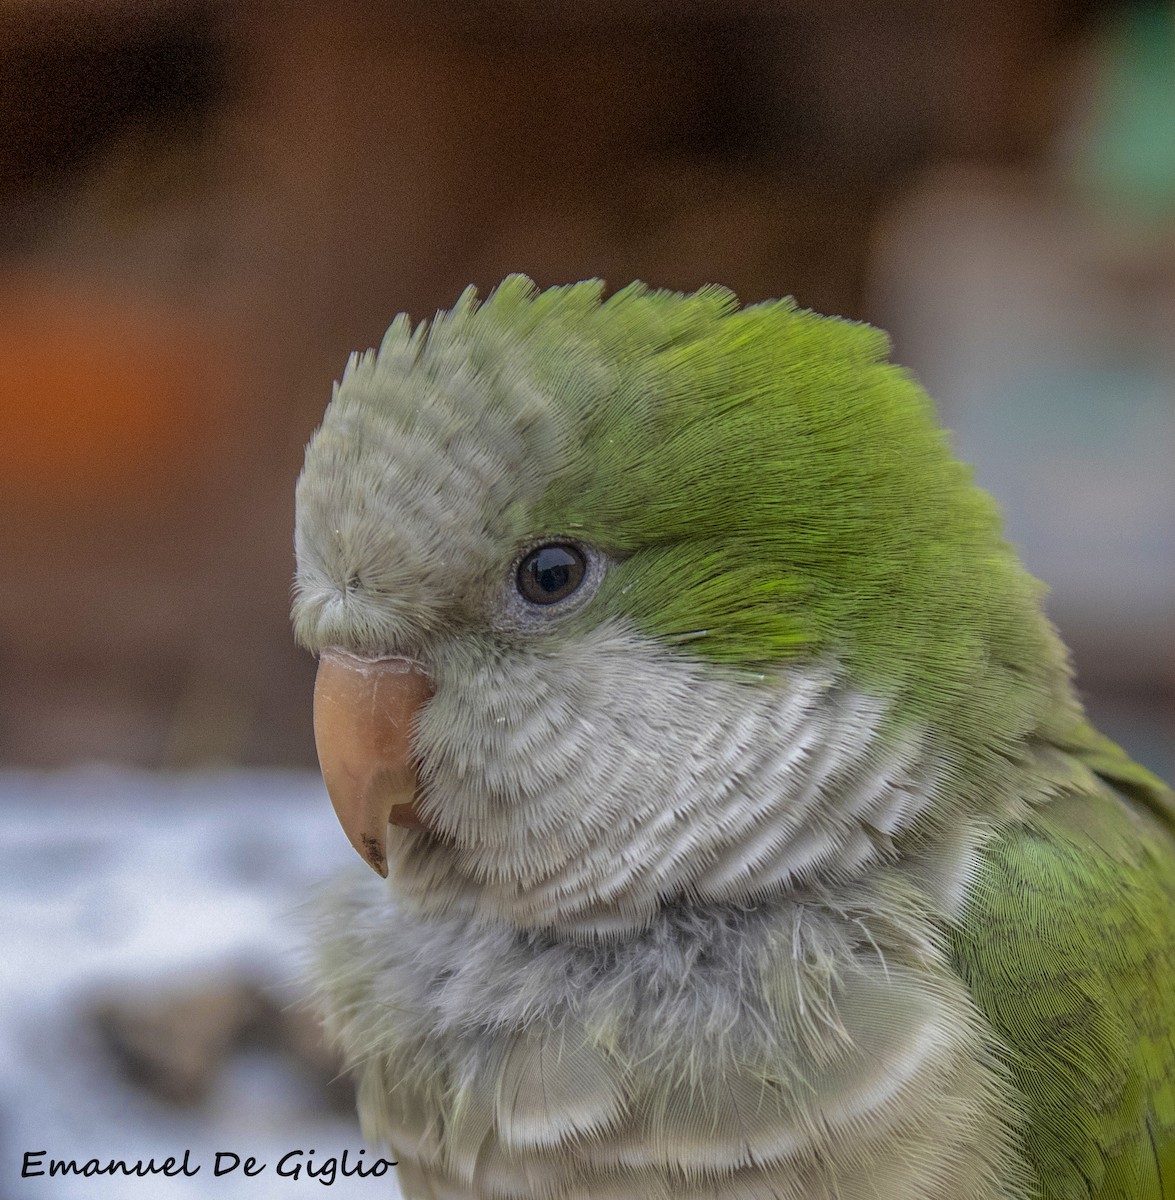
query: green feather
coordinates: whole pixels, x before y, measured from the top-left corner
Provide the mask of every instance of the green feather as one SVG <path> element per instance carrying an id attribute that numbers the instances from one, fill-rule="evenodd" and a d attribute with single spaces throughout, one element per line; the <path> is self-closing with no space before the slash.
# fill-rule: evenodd
<path id="1" fill-rule="evenodd" d="M 1175 873 L 1173 825 L 1154 814 L 1172 812 L 1173 794 L 1106 740 L 1084 726 L 1069 745 L 1095 774 L 1005 833 L 986 853 L 969 909 L 951 937 L 956 966 L 1006 1047 L 1008 1068 L 1028 1104 L 1027 1150 L 1039 1176 L 1041 1200 L 1173 1200 L 1175 1193 Z M 1141 804 L 1111 791 L 1099 778 L 1130 792 Z"/>

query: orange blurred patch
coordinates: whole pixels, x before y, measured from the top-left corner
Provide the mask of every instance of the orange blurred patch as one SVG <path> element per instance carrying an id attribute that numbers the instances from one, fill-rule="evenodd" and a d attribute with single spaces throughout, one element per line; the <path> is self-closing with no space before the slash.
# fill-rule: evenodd
<path id="1" fill-rule="evenodd" d="M 179 490 L 199 456 L 209 452 L 209 436 L 226 374 L 226 356 L 221 342 L 190 313 L 149 303 L 140 295 L 89 285 L 51 284 L 29 279 L 0 282 L 0 489 L 34 504 L 53 507 L 100 502 L 141 503 Z"/>

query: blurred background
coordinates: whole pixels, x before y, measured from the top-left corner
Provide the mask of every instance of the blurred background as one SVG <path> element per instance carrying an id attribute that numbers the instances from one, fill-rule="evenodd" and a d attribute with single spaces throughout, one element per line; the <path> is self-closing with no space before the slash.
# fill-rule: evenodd
<path id="1" fill-rule="evenodd" d="M 181 1109 L 204 1121 L 242 1044 L 289 1050 L 304 1078 L 330 1077 L 258 998 L 291 960 L 281 954 L 261 983 L 240 967 L 273 942 L 268 916 L 346 854 L 313 775 L 312 661 L 293 647 L 288 631 L 293 489 L 304 446 L 352 349 L 374 346 L 398 311 L 424 317 L 513 270 L 545 285 L 601 275 L 612 288 L 638 277 L 659 287 L 725 283 L 747 302 L 782 295 L 890 330 L 896 359 L 920 374 L 1032 569 L 1051 586 L 1050 611 L 1075 653 L 1080 685 L 1098 724 L 1169 779 L 1175 773 L 1175 6 L 1118 0 L 0 0 L 0 761 L 9 839 L 9 934 L 57 966 L 61 1040 L 77 1033 L 104 1082 L 147 1114 Z M 44 1112 L 58 1105 L 69 1069 L 35 1059 L 47 1041 L 35 972 L 12 965 L 9 996 L 37 996 L 36 1017 L 10 1036 L 27 1088 L 53 1078 Z M 287 798 L 297 872 L 280 871 L 248 817 Z M 132 959 L 139 976 L 172 989 L 136 1017 L 117 986 Z M 183 1051 L 208 1068 L 195 1084 L 166 1061 L 184 1029 L 215 1031 Z M 239 921 L 242 906 L 258 916 L 199 955 L 183 958 L 195 930 Z M 146 924 L 174 900 L 175 924 L 131 953 Z M 148 892 L 130 847 L 157 857 L 159 890 Z M 256 1072 L 225 1111 L 257 1113 Z M 73 1133 L 105 1129 L 92 1107 L 75 1110 Z M 17 1180 L 38 1195 L 71 1195 L 60 1180 Z M 134 1040 L 153 1020 L 162 1031 L 150 1053 Z M 84 869 L 60 845 L 89 846 Z"/>

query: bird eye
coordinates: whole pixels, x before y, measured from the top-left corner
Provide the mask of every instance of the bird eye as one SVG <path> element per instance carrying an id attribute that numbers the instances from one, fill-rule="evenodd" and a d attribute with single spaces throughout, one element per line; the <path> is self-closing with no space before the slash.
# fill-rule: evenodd
<path id="1" fill-rule="evenodd" d="M 520 564 L 517 571 L 517 589 L 527 601 L 539 605 L 549 605 L 561 601 L 576 591 L 585 578 L 587 564 L 584 554 L 574 545 L 560 542 L 543 545 L 532 550 Z"/>

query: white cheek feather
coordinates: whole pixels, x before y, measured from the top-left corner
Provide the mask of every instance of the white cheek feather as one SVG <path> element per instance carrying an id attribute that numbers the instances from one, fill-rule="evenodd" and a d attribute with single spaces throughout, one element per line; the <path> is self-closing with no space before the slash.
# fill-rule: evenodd
<path id="1" fill-rule="evenodd" d="M 885 703 L 845 688 L 834 667 L 795 667 L 770 684 L 743 682 L 668 654 L 653 641 L 619 625 L 608 625 L 573 640 L 542 642 L 531 652 L 489 655 L 481 663 L 464 650 L 449 662 L 439 654 L 437 697 L 423 714 L 418 739 L 429 820 L 440 836 L 398 836 L 390 852 L 395 887 L 438 911 L 475 904 L 479 912 L 523 927 L 586 934 L 639 929 L 668 898 L 730 901 L 764 896 L 818 878 L 850 878 L 873 863 L 893 858 L 892 840 L 911 829 L 932 802 L 937 771 L 917 734 L 887 728 Z"/>

